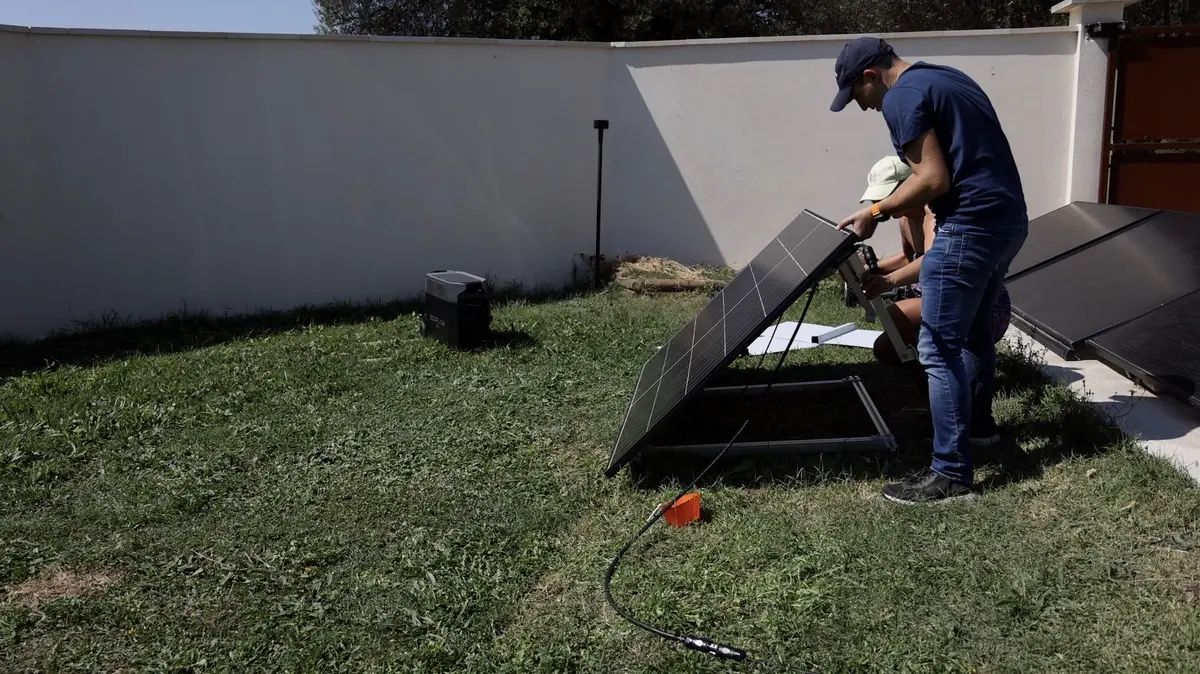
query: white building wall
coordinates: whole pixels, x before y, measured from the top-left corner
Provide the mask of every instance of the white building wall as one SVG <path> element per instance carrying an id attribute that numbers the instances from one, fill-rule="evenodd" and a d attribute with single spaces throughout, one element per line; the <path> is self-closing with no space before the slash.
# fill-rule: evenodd
<path id="1" fill-rule="evenodd" d="M 0 250 L 0 332 L 30 338 L 114 311 L 125 318 L 152 318 L 183 308 L 228 312 L 416 295 L 431 269 L 456 268 L 529 284 L 566 282 L 576 256 L 593 248 L 597 117 L 612 120 L 605 138 L 603 251 L 667 256 L 686 261 L 743 264 L 805 207 L 836 221 L 856 207 L 871 163 L 892 150 L 883 120 L 875 112 L 829 112 L 835 58 L 845 36 L 608 45 L 456 40 L 207 35 L 0 29 L 0 84 L 9 102 L 0 107 L 0 222 L 7 236 Z M 1077 28 L 886 36 L 904 58 L 951 64 L 979 79 L 998 109 L 1022 170 L 1031 217 L 1067 203 L 1072 157 L 1091 157 L 1086 137 L 1074 135 Z M 874 242 L 882 253 L 897 249 L 895 228 L 884 224 Z"/>
<path id="2" fill-rule="evenodd" d="M 835 91 L 833 65 L 846 36 L 626 46 L 613 51 L 611 109 L 613 154 L 606 219 L 616 250 L 743 265 L 778 231 L 806 208 L 837 222 L 856 209 L 873 162 L 894 152 L 881 114 L 852 105 L 838 114 L 828 111 Z M 885 36 L 905 61 L 925 60 L 960 68 L 979 82 L 995 105 L 1018 160 L 1031 218 L 1064 204 L 1071 139 L 1076 39 L 1074 28 L 1030 31 L 926 34 Z M 884 223 L 871 242 L 881 253 L 899 250 L 896 226 Z"/>
<path id="3" fill-rule="evenodd" d="M 608 63 L 607 47 L 318 40 L 22 34 L 0 32 L 1 70 L 25 83 L 13 99 L 32 103 L 30 114 L 4 125 L 3 143 L 19 145 L 0 162 L 0 212 L 10 237 L 0 249 L 0 331 L 30 337 L 111 311 L 134 318 L 149 318 L 181 309 L 241 312 L 314 303 L 410 295 L 422 289 L 425 272 L 450 267 L 536 284 L 569 281 L 571 255 L 590 248 L 595 196 L 595 119 L 603 115 Z M 23 115 L 6 102 L 0 114 Z"/>

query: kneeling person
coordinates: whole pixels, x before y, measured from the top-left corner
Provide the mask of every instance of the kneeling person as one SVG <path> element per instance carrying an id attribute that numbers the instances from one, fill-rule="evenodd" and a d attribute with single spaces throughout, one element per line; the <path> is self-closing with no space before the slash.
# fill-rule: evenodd
<path id="1" fill-rule="evenodd" d="M 927 206 L 897 214 L 897 223 L 901 234 L 902 250 L 878 261 L 879 275 L 869 275 L 863 279 L 863 290 L 868 299 L 899 289 L 901 298 L 888 306 L 888 311 L 904 343 L 915 348 L 917 344 L 921 322 L 921 292 L 919 280 L 923 254 L 931 247 L 935 234 L 935 217 Z M 868 176 L 868 185 L 859 202 L 877 202 L 886 198 L 905 180 L 912 175 L 912 169 L 894 154 L 877 161 Z M 1011 316 L 1011 305 L 1006 288 L 1002 285 L 991 318 L 991 326 L 994 343 L 999 343 L 1008 328 Z M 896 365 L 900 364 L 900 359 L 887 335 L 882 333 L 874 344 L 874 355 L 880 362 Z"/>

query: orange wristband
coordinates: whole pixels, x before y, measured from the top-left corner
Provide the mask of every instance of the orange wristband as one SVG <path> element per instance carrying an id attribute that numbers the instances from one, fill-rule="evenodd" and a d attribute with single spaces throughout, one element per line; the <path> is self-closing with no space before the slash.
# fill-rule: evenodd
<path id="1" fill-rule="evenodd" d="M 879 208 L 878 202 L 872 204 L 870 211 L 873 217 L 873 218 L 877 220 L 881 218 L 881 214 Z"/>

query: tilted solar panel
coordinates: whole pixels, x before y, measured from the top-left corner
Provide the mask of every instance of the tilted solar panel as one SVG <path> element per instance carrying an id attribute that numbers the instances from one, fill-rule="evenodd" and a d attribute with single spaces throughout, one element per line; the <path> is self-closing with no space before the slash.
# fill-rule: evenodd
<path id="1" fill-rule="evenodd" d="M 1200 215 L 1175 211 L 1163 211 L 1112 236 L 1006 282 L 1013 306 L 1014 320 L 1027 324 L 1043 344 L 1065 357 L 1074 357 L 1085 341 L 1116 326 L 1141 316 L 1200 288 Z"/>
<path id="2" fill-rule="evenodd" d="M 692 395 L 704 389 L 713 375 L 728 365 L 769 325 L 783 314 L 804 292 L 852 254 L 857 238 L 850 230 L 837 230 L 834 223 L 806 209 L 766 245 L 764 249 L 642 366 L 605 474 L 610 477 L 620 470 Z"/>

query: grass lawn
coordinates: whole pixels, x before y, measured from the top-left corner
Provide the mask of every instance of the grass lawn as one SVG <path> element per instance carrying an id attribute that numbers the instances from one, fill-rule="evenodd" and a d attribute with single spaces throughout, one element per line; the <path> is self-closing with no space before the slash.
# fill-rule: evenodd
<path id="1" fill-rule="evenodd" d="M 997 415 L 1009 441 L 980 455 L 983 496 L 969 503 L 910 509 L 881 500 L 882 483 L 928 461 L 923 422 L 888 417 L 903 446 L 897 457 L 853 456 L 727 463 L 703 482 L 705 522 L 679 530 L 658 524 L 628 553 L 612 584 L 616 600 L 655 625 L 744 647 L 769 665 L 727 664 L 680 648 L 624 623 L 604 602 L 600 581 L 610 558 L 657 504 L 680 489 L 677 466 L 651 484 L 601 476 L 639 367 L 706 299 L 700 293 L 629 297 L 614 291 L 551 301 L 512 302 L 496 310 L 501 346 L 481 353 L 456 353 L 420 337 L 411 307 L 342 308 L 235 320 L 180 319 L 0 352 L 0 668 L 6 671 L 176 671 L 635 672 L 796 671 L 849 672 L 1200 672 L 1200 494 L 1185 477 L 1124 441 L 1105 422 L 1016 353 L 1002 356 Z M 870 351 L 824 346 L 788 356 L 788 377 L 862 376 L 885 416 L 912 400 L 913 377 L 872 364 Z M 859 434 L 863 423 L 845 420 L 833 398 L 809 397 L 758 411 L 752 432 L 824 433 L 840 424 Z M 818 296 L 808 320 L 834 325 L 863 315 L 840 306 L 840 290 L 830 283 Z M 693 414 L 683 433 L 708 417 L 717 443 L 741 420 L 740 412 L 716 408 Z M 63 364 L 34 372 L 23 366 L 45 356 Z"/>

